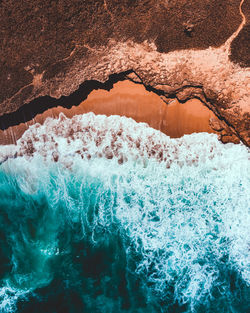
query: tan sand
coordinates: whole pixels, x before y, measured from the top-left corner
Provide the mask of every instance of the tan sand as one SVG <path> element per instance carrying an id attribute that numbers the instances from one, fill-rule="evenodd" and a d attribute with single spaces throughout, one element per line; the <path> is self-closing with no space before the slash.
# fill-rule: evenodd
<path id="1" fill-rule="evenodd" d="M 79 105 L 68 109 L 60 107 L 50 109 L 43 113 L 38 115 L 32 120 L 26 123 L 22 123 L 16 126 L 10 127 L 4 131 L 0 131 L 0 144 L 6 144 L 15 143 L 17 139 L 21 137 L 24 131 L 31 125 L 37 122 L 42 123 L 48 116 L 57 117 L 61 111 L 68 117 L 89 112 L 94 112 L 95 114 L 118 115 L 130 117 L 134 119 L 138 122 L 146 122 L 152 127 L 161 131 L 174 138 L 196 132 L 216 132 L 209 126 L 209 119 L 216 116 L 197 99 L 190 100 L 185 103 L 180 103 L 175 99 L 168 105 L 157 95 L 153 92 L 149 92 L 141 85 L 133 83 L 129 81 L 123 81 L 115 84 L 113 89 L 109 91 L 103 90 L 96 90 L 91 93 L 86 100 Z"/>

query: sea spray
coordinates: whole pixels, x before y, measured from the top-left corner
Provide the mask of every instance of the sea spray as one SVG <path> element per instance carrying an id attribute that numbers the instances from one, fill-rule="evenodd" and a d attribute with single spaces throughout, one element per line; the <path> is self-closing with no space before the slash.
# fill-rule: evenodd
<path id="1" fill-rule="evenodd" d="M 242 145 L 221 144 L 215 135 L 202 133 L 185 136 L 179 139 L 172 139 L 146 125 L 124 117 L 113 116 L 109 117 L 86 114 L 67 119 L 62 115 L 57 119 L 47 119 L 44 125 L 32 125 L 18 142 L 16 147 L 2 148 L 3 163 L 0 168 L 0 189 L 1 273 L 0 308 L 2 312 L 210 312 L 247 312 L 248 306 L 250 277 L 249 270 L 249 205 L 250 201 L 249 160 L 248 149 Z"/>

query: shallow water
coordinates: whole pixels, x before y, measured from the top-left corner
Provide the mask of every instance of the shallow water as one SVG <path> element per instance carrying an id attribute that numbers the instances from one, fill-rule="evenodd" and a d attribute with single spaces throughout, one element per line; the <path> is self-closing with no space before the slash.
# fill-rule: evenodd
<path id="1" fill-rule="evenodd" d="M 1 268 L 0 311 L 5 312 L 193 312 L 247 312 L 249 305 L 249 226 L 250 180 L 249 156 L 246 146 L 230 144 L 224 145 L 217 140 L 216 135 L 203 133 L 187 135 L 179 139 L 171 139 L 160 132 L 127 118 L 115 116 L 109 117 L 88 114 L 68 119 L 61 115 L 59 119 L 48 119 L 43 126 L 33 125 L 19 141 L 17 147 L 0 148 L 3 160 L 12 155 L 0 167 L 0 196 Z"/>

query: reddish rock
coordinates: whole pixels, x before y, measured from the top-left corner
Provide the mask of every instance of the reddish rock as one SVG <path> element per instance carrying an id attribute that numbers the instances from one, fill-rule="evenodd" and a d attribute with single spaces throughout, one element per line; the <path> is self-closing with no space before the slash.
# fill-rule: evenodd
<path id="1" fill-rule="evenodd" d="M 21 108 L 28 104 L 31 119 L 38 107 L 44 106 L 44 110 L 53 105 L 74 105 L 83 93 L 82 101 L 93 88 L 111 88 L 115 81 L 125 79 L 129 73 L 136 83 L 142 82 L 149 90 L 153 90 L 161 96 L 176 97 L 183 101 L 190 97 L 202 97 L 202 101 L 221 119 L 225 121 L 229 128 L 241 140 L 249 146 L 249 85 L 249 48 L 245 42 L 248 38 L 249 18 L 249 2 L 242 0 L 175 0 L 171 1 L 159 0 L 94 0 L 82 1 L 78 0 L 24 1 L 2 0 L 0 4 L 0 39 L 1 43 L 0 56 L 0 115 L 4 115 L 0 122 L 0 128 L 4 129 L 16 119 L 17 124 L 23 117 Z"/>

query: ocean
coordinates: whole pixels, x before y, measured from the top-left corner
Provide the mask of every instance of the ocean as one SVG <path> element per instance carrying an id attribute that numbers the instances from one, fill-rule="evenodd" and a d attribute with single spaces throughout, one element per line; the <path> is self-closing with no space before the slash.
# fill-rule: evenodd
<path id="1" fill-rule="evenodd" d="M 249 233 L 250 181 L 249 151 L 244 145 L 222 144 L 215 134 L 197 133 L 173 139 L 143 123 L 136 123 L 133 119 L 117 116 L 106 116 L 90 113 L 67 118 L 62 113 L 58 119 L 48 118 L 43 125 L 37 124 L 31 126 L 18 141 L 17 146 L 0 146 L 0 312 L 83 313 L 142 313 L 153 312 L 170 313 L 185 312 L 196 313 L 239 312 L 246 313 L 250 307 L 250 237 Z"/>

